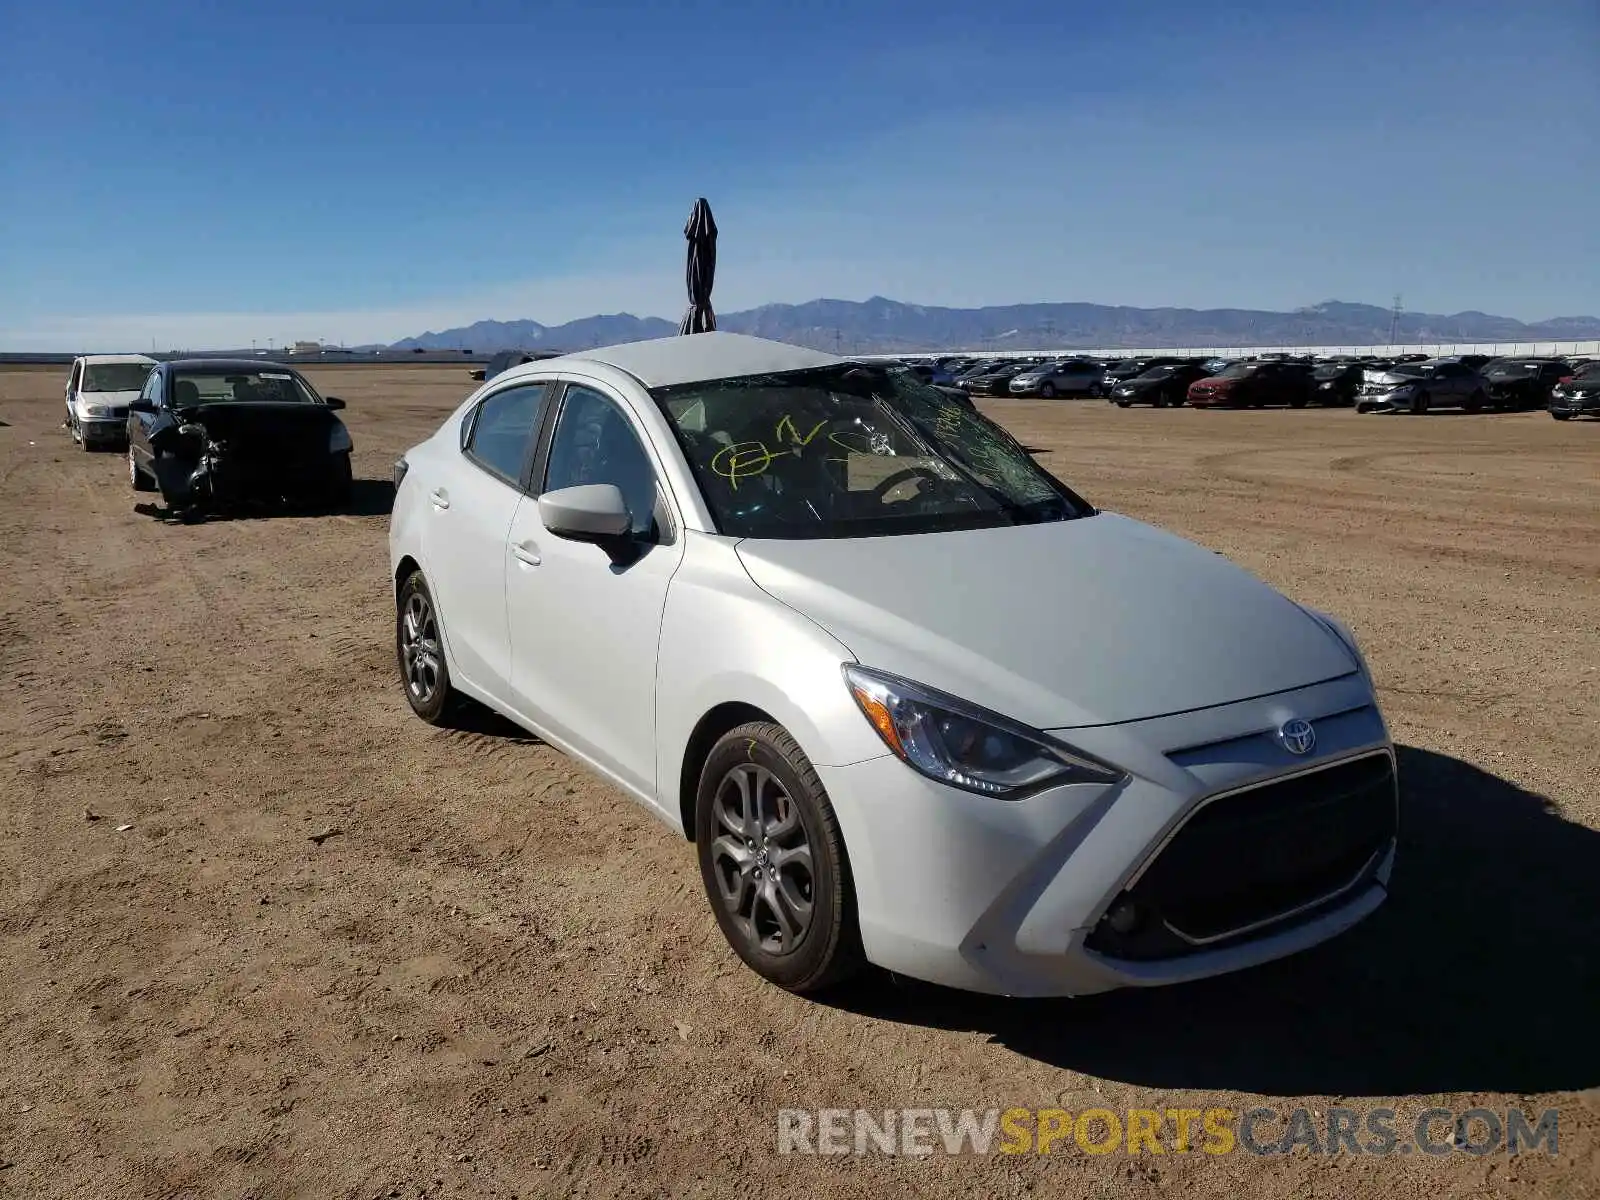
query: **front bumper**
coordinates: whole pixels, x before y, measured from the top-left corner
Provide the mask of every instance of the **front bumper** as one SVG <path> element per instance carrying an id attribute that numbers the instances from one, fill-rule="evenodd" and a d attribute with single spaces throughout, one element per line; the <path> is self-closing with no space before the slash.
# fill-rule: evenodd
<path id="1" fill-rule="evenodd" d="M 1580 396 L 1556 394 L 1552 396 L 1548 406 L 1549 412 L 1569 415 L 1600 414 L 1600 392 Z"/>
<path id="2" fill-rule="evenodd" d="M 1256 895 L 1251 874 L 1265 858 L 1258 845 L 1231 862 L 1225 855 L 1196 885 L 1229 898 L 1229 906 L 1207 908 L 1211 925 L 1184 917 L 1196 944 L 1124 946 L 1106 937 L 1107 913 L 1143 879 L 1159 880 L 1182 846 L 1193 849 L 1189 819 L 1234 794 L 1256 796 L 1257 789 L 1291 777 L 1313 781 L 1321 771 L 1374 755 L 1387 769 L 1390 812 L 1394 813 L 1391 743 L 1367 681 L 1353 675 L 1296 692 L 1126 725 L 1057 732 L 1082 750 L 1128 767 L 1130 775 L 1116 786 L 1072 785 L 1046 790 L 1020 801 L 1000 801 L 935 784 L 888 756 L 818 771 L 838 814 L 851 862 L 862 939 L 869 960 L 893 972 L 965 990 L 1030 997 L 1076 995 L 1195 979 L 1257 965 L 1316 945 L 1351 927 L 1375 910 L 1386 895 L 1397 817 L 1361 827 L 1370 845 L 1336 847 L 1362 869 L 1323 887 L 1341 859 L 1310 853 L 1343 824 L 1307 810 L 1303 845 L 1323 874 L 1304 877 L 1314 894 L 1298 894 L 1279 877 Z M 1316 755 L 1297 759 L 1272 734 L 1292 715 L 1312 721 L 1319 739 Z M 1275 787 L 1292 796 L 1301 785 L 1279 782 Z"/>
<path id="3" fill-rule="evenodd" d="M 85 443 L 97 443 L 121 442 L 127 439 L 126 419 L 90 418 L 79 417 L 78 426 Z"/>

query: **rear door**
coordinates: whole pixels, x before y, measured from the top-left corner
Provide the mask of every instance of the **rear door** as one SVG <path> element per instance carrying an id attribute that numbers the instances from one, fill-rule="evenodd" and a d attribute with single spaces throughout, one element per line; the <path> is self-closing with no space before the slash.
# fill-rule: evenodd
<path id="1" fill-rule="evenodd" d="M 463 420 L 459 454 L 446 458 L 436 477 L 422 481 L 425 488 L 422 536 L 424 567 L 443 621 L 454 670 L 463 680 L 503 703 L 508 703 L 510 664 L 505 588 L 507 534 L 524 489 L 549 384 L 545 382 L 519 382 L 487 394 Z"/>

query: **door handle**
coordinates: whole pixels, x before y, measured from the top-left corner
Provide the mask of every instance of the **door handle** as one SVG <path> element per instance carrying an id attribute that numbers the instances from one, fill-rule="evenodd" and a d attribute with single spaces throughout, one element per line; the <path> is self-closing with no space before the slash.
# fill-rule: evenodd
<path id="1" fill-rule="evenodd" d="M 448 509 L 451 505 L 447 493 L 442 489 L 435 489 L 430 496 L 431 502 L 435 508 L 442 510 Z"/>
<path id="2" fill-rule="evenodd" d="M 513 556 L 520 562 L 530 566 L 539 566 L 542 560 L 533 544 L 526 542 L 512 545 Z"/>

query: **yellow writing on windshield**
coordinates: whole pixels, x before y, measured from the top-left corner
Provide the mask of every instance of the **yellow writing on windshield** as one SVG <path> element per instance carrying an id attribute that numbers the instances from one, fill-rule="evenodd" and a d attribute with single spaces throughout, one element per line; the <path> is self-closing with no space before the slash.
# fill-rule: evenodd
<path id="1" fill-rule="evenodd" d="M 827 420 L 819 420 L 806 435 L 801 436 L 791 416 L 786 415 L 778 423 L 775 430 L 776 436 L 780 442 L 788 442 L 793 446 L 796 456 L 800 453 L 801 449 L 808 445 L 823 428 L 827 424 Z"/>
<path id="2" fill-rule="evenodd" d="M 775 456 L 762 441 L 747 441 L 727 446 L 717 452 L 710 461 L 710 468 L 714 474 L 729 481 L 731 487 L 737 489 L 740 480 L 760 476 L 768 470 Z"/>

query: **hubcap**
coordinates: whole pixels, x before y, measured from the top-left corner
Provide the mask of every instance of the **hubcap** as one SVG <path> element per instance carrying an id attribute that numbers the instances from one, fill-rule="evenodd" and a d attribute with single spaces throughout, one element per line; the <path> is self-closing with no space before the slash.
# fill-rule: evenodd
<path id="1" fill-rule="evenodd" d="M 713 803 L 719 832 L 710 849 L 721 903 L 750 947 L 778 957 L 793 952 L 802 942 L 813 918 L 812 854 L 796 802 L 770 770 L 755 764 L 741 764 L 723 776 Z"/>
<path id="2" fill-rule="evenodd" d="M 401 619 L 401 652 L 407 688 L 414 701 L 426 705 L 432 700 L 438 687 L 441 659 L 436 618 L 427 597 L 415 591 L 408 599 Z"/>

